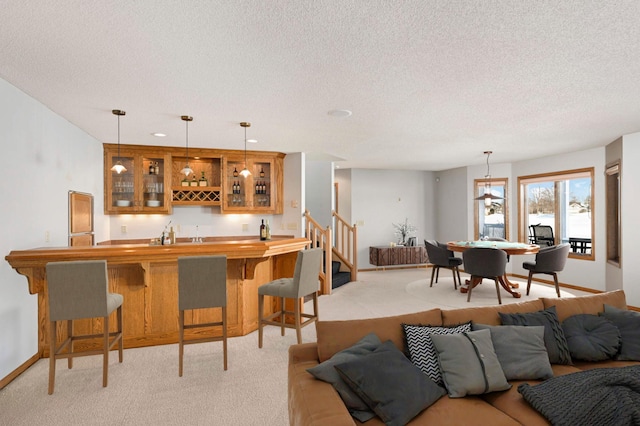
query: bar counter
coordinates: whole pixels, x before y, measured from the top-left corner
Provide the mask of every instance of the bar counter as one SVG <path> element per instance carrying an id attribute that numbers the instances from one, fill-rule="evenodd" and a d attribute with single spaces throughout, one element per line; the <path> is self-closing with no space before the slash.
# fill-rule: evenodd
<path id="1" fill-rule="evenodd" d="M 40 357 L 48 356 L 48 330 L 47 287 L 45 269 L 47 262 L 77 260 L 106 260 L 109 278 L 109 291 L 123 295 L 124 348 L 129 348 L 178 342 L 177 259 L 181 256 L 192 256 L 225 254 L 227 258 L 227 294 L 228 336 L 245 335 L 257 329 L 258 309 L 257 286 L 278 278 L 293 276 L 298 251 L 304 249 L 309 243 L 308 239 L 274 236 L 270 241 L 240 237 L 207 237 L 201 243 L 181 242 L 171 245 L 151 245 L 139 242 L 124 244 L 114 241 L 86 247 L 41 248 L 12 251 L 4 258 L 18 273 L 27 277 L 29 292 L 38 296 L 38 353 Z M 194 321 L 219 321 L 220 309 L 204 309 L 185 313 L 185 324 Z M 101 318 L 74 321 L 74 328 L 79 332 L 87 334 L 101 332 Z M 273 312 L 277 300 L 265 301 L 265 314 Z M 61 326 L 58 333 L 60 342 L 66 338 L 66 327 Z M 95 348 L 98 342 L 83 346 L 78 342 L 79 348 Z"/>

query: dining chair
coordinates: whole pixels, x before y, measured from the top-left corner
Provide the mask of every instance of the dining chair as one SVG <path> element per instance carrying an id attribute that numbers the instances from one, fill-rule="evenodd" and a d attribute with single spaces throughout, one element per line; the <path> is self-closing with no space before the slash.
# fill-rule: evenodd
<path id="1" fill-rule="evenodd" d="M 51 262 L 46 264 L 47 297 L 49 308 L 50 331 L 49 336 L 49 382 L 48 393 L 53 395 L 55 383 L 56 360 L 67 358 L 68 368 L 72 369 L 74 357 L 103 354 L 103 387 L 107 387 L 108 375 L 109 351 L 118 343 L 119 362 L 123 363 L 123 319 L 122 313 L 123 295 L 108 292 L 107 262 L 103 260 L 89 260 L 87 261 L 71 261 Z M 92 334 L 74 334 L 73 320 L 102 317 L 102 333 Z M 77 340 L 101 339 L 101 349 L 92 350 L 74 351 L 74 344 Z M 57 325 L 58 321 L 66 321 L 68 335 L 58 347 L 57 342 Z M 116 331 L 110 332 L 110 314 L 116 309 Z"/>
<path id="2" fill-rule="evenodd" d="M 501 304 L 500 283 L 499 281 L 505 273 L 507 258 L 506 252 L 502 250 L 493 248 L 471 248 L 463 251 L 463 259 L 465 272 L 469 273 L 471 277 L 468 288 L 467 295 L 467 302 L 470 301 L 472 291 L 475 286 L 481 283 L 483 278 L 490 278 L 494 280 L 499 304 Z"/>
<path id="3" fill-rule="evenodd" d="M 527 295 L 529 295 L 533 274 L 544 274 L 553 275 L 556 292 L 558 297 L 561 297 L 560 293 L 559 284 L 557 276 L 557 272 L 561 272 L 564 268 L 567 260 L 570 249 L 570 243 L 565 243 L 554 246 L 541 248 L 536 255 L 534 262 L 523 262 L 523 268 L 529 270 L 527 285 Z"/>
<path id="4" fill-rule="evenodd" d="M 529 226 L 530 234 L 530 243 L 545 246 L 551 246 L 555 244 L 555 240 L 552 226 L 546 225 L 537 224 Z"/>
<path id="5" fill-rule="evenodd" d="M 187 256 L 178 258 L 178 297 L 179 319 L 179 376 L 182 377 L 183 371 L 184 345 L 217 341 L 223 341 L 223 360 L 224 370 L 227 370 L 227 283 L 226 279 L 227 259 L 225 255 L 213 255 L 209 256 Z M 199 310 L 208 308 L 221 308 L 221 320 L 215 321 L 198 319 L 195 313 Z M 185 339 L 185 331 L 193 329 L 200 329 L 198 338 L 191 338 Z M 192 318 L 189 324 L 185 324 L 185 314 L 187 310 L 192 311 Z M 220 335 L 212 334 L 212 327 L 221 327 Z M 208 329 L 207 335 L 201 334 L 203 329 Z"/>
<path id="6" fill-rule="evenodd" d="M 323 248 L 314 248 L 298 251 L 294 273 L 292 278 L 281 278 L 262 285 L 258 289 L 258 303 L 259 349 L 263 344 L 263 325 L 272 325 L 280 327 L 282 337 L 285 333 L 284 328 L 295 328 L 298 344 L 302 343 L 301 329 L 318 319 L 318 306 L 319 276 L 322 266 Z M 279 309 L 264 318 L 264 296 L 271 296 L 279 299 Z M 305 297 L 311 295 L 313 300 L 313 314 L 301 313 L 301 306 Z M 294 311 L 286 311 L 285 299 L 294 299 Z M 286 322 L 286 315 L 293 315 L 293 324 Z M 274 321 L 275 317 L 279 317 L 279 321 Z M 306 319 L 303 323 L 302 318 Z"/>
<path id="7" fill-rule="evenodd" d="M 452 270 L 454 285 L 454 290 L 457 290 L 457 284 L 461 284 L 459 271 L 459 267 L 463 262 L 461 258 L 454 256 L 453 251 L 448 250 L 446 245 L 435 240 L 426 240 L 424 241 L 427 252 L 428 262 L 433 265 L 432 270 L 430 285 L 432 288 L 435 274 L 435 282 L 438 283 L 439 272 L 440 268 L 444 268 Z M 457 283 L 456 280 L 456 274 L 457 276 Z"/>

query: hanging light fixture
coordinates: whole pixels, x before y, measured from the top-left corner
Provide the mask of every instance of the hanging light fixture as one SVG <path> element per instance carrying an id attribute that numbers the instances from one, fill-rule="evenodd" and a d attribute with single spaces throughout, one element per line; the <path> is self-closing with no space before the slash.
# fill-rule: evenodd
<path id="1" fill-rule="evenodd" d="M 485 176 L 485 181 L 484 194 L 480 196 L 475 198 L 475 200 L 480 201 L 484 201 L 485 207 L 491 207 L 493 200 L 502 200 L 505 198 L 492 194 L 491 187 L 491 178 L 489 164 L 489 158 L 493 151 L 484 151 L 484 153 L 487 157 L 486 161 L 487 165 L 487 173 Z"/>
<path id="2" fill-rule="evenodd" d="M 247 122 L 242 122 L 241 121 L 240 126 L 244 128 L 244 141 L 245 149 L 244 147 L 245 153 L 244 166 L 243 170 L 240 171 L 240 175 L 241 175 L 245 178 L 252 174 L 250 172 L 247 168 L 247 152 L 246 143 L 247 145 L 246 129 L 251 126 L 251 123 Z"/>
<path id="3" fill-rule="evenodd" d="M 186 164 L 184 168 L 179 172 L 183 173 L 185 176 L 189 176 L 192 172 L 193 174 L 193 169 L 191 169 L 189 165 L 188 144 L 188 122 L 193 121 L 193 117 L 185 115 L 184 115 L 180 117 L 186 124 Z"/>
<path id="4" fill-rule="evenodd" d="M 110 170 L 118 174 L 128 171 L 122 163 L 120 157 L 120 116 L 124 116 L 126 113 L 125 111 L 113 109 L 111 113 L 117 116 L 118 124 L 118 131 L 117 135 L 118 143 L 118 154 L 116 163 Z"/>

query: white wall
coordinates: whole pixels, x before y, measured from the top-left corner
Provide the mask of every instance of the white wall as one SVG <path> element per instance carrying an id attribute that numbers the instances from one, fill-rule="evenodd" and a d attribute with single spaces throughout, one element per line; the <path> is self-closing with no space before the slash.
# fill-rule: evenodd
<path id="1" fill-rule="evenodd" d="M 640 169 L 637 165 L 640 155 L 640 132 L 623 136 L 622 148 L 623 158 L 621 172 L 621 211 L 622 247 L 621 258 L 623 281 L 623 287 L 629 304 L 640 308 L 640 264 L 638 260 L 640 256 L 640 226 L 638 226 L 638 217 L 640 210 L 640 199 L 638 187 L 640 180 Z"/>
<path id="2" fill-rule="evenodd" d="M 332 226 L 332 211 L 334 208 L 334 195 L 333 187 L 334 179 L 333 162 L 329 161 L 306 161 L 305 166 L 305 182 L 306 206 L 314 220 L 321 224 L 323 227 Z"/>
<path id="3" fill-rule="evenodd" d="M 352 202 L 351 169 L 336 169 L 334 173 L 334 179 L 338 186 L 338 205 L 336 209 L 339 215 L 350 225 L 354 225 L 355 223 L 352 219 Z"/>
<path id="4" fill-rule="evenodd" d="M 564 270 L 558 277 L 561 282 L 596 290 L 606 291 L 605 271 L 606 257 L 606 244 L 605 235 L 606 229 L 604 167 L 605 159 L 605 147 L 593 149 L 513 163 L 512 168 L 513 177 L 510 181 L 510 219 L 512 240 L 517 238 L 517 226 L 518 222 L 517 211 L 517 177 L 583 168 L 594 167 L 595 198 L 593 204 L 593 219 L 595 223 L 594 247 L 595 261 L 583 260 L 569 258 Z M 531 256 L 518 256 L 511 261 L 512 273 L 527 275 L 528 271 L 522 268 L 522 262 L 535 259 Z"/>
<path id="5" fill-rule="evenodd" d="M 468 173 L 467 168 L 458 168 L 434 173 L 435 196 L 432 204 L 435 211 L 435 225 L 432 233 L 427 235 L 427 239 L 435 239 L 441 242 L 446 242 L 456 240 L 464 240 L 469 238 L 468 212 L 470 201 L 470 197 L 465 189 L 467 187 Z M 471 233 L 473 233 L 473 222 L 471 222 Z M 473 206 L 471 206 L 471 215 L 473 215 Z"/>
<path id="6" fill-rule="evenodd" d="M 102 144 L 5 81 L 0 79 L 0 141 L 4 155 L 0 156 L 0 169 L 5 177 L 0 181 L 0 195 L 2 199 L 0 238 L 0 247 L 4 257 L 12 250 L 49 246 L 66 246 L 68 230 L 68 191 L 72 190 L 93 193 L 95 202 L 95 227 L 97 240 L 107 239 L 109 228 L 103 216 L 103 188 Z M 5 377 L 37 352 L 37 296 L 29 294 L 26 278 L 14 271 L 6 261 L 1 261 L 0 268 L 0 378 Z M 105 120 L 110 120 L 110 111 L 105 110 Z M 49 232 L 49 242 L 45 241 L 45 232 Z"/>
<path id="7" fill-rule="evenodd" d="M 358 267 L 365 269 L 374 266 L 369 263 L 369 246 L 385 246 L 392 242 L 397 242 L 398 238 L 394 234 L 393 223 L 403 223 L 406 217 L 409 223 L 417 227 L 416 237 L 418 242 L 435 232 L 434 208 L 433 203 L 434 195 L 433 172 L 415 171 L 385 170 L 363 169 L 351 169 L 352 219 L 358 226 Z"/>

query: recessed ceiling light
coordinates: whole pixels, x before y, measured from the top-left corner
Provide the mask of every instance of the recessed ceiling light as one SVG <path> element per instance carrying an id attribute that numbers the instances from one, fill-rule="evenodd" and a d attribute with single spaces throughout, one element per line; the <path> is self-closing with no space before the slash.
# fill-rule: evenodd
<path id="1" fill-rule="evenodd" d="M 335 110 L 330 110 L 328 113 L 328 115 L 335 117 L 348 117 L 352 115 L 352 113 L 350 110 L 342 109 L 333 109 Z"/>
<path id="2" fill-rule="evenodd" d="M 166 137 L 166 134 L 158 132 L 154 132 L 156 133 L 152 133 L 153 136 L 158 137 Z"/>
<path id="3" fill-rule="evenodd" d="M 259 141 L 256 139 L 247 139 L 247 142 L 250 143 L 256 143 Z"/>

